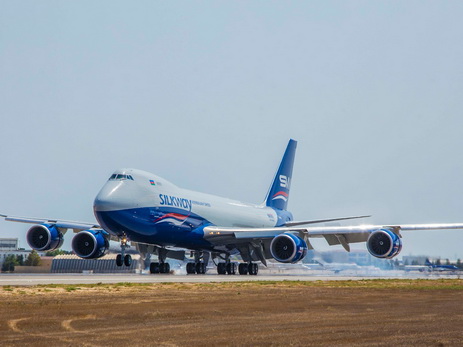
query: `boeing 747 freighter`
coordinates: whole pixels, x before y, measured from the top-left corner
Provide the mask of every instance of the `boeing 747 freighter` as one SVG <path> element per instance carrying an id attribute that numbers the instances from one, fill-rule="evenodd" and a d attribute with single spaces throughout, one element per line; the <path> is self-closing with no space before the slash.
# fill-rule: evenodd
<path id="1" fill-rule="evenodd" d="M 186 251 L 194 253 L 194 261 L 187 263 L 187 273 L 204 274 L 210 257 L 214 260 L 219 274 L 235 274 L 237 270 L 242 275 L 257 275 L 259 263 L 266 265 L 269 258 L 282 263 L 296 263 L 306 256 L 308 249 L 312 249 L 310 238 L 325 238 L 329 245 L 341 245 L 349 252 L 351 243 L 366 242 L 367 250 L 375 257 L 389 259 L 398 255 L 402 248 L 401 231 L 440 229 L 462 229 L 463 224 L 370 225 L 350 226 L 311 226 L 316 223 L 357 218 L 352 217 L 305 221 L 293 221 L 293 216 L 287 209 L 297 141 L 290 140 L 263 204 L 251 204 L 184 189 L 154 174 L 136 169 L 121 169 L 114 172 L 95 198 L 93 209 L 98 224 L 51 219 L 17 217 L 1 214 L 6 220 L 34 224 L 27 232 L 26 237 L 30 247 L 38 251 L 54 250 L 61 247 L 65 233 L 70 229 L 76 233 L 72 240 L 72 250 L 80 257 L 89 259 L 102 257 L 108 250 L 110 240 L 120 242 L 121 251 L 115 260 L 118 266 L 131 266 L 132 258 L 125 251 L 129 241 L 144 255 L 157 254 L 158 261 L 150 263 L 150 273 L 170 273 L 169 258 L 184 260 Z M 232 255 L 238 255 L 243 261 L 238 264 L 231 260 Z"/>

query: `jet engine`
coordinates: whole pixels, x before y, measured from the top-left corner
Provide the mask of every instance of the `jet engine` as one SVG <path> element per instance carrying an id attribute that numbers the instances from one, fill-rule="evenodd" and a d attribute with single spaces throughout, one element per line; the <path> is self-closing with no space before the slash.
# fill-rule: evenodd
<path id="1" fill-rule="evenodd" d="M 49 224 L 41 224 L 32 226 L 26 233 L 26 238 L 29 245 L 32 249 L 39 251 L 44 251 L 53 250 L 58 248 L 62 246 L 64 240 L 63 235 L 58 229 L 55 225 Z"/>
<path id="2" fill-rule="evenodd" d="M 85 230 L 78 233 L 73 237 L 72 242 L 72 248 L 75 254 L 82 258 L 92 259 L 97 258 L 104 256 L 109 248 L 109 242 L 107 234 L 101 230 Z"/>
<path id="3" fill-rule="evenodd" d="M 371 233 L 367 241 L 367 248 L 370 254 L 378 258 L 383 258 L 390 259 L 394 257 L 399 254 L 402 248 L 402 244 L 401 240 L 398 235 L 389 230 L 385 229 L 380 229 Z"/>
<path id="4" fill-rule="evenodd" d="M 297 236 L 290 233 L 284 233 L 275 237 L 271 242 L 270 247 L 270 251 L 273 258 L 279 262 L 286 263 L 295 263 L 302 259 L 306 256 L 308 248 L 307 244 L 304 240 Z"/>

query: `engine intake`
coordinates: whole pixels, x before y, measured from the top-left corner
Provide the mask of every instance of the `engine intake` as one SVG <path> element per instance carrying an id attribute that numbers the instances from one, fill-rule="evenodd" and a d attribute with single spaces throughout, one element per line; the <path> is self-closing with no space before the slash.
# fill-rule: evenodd
<path id="1" fill-rule="evenodd" d="M 295 263 L 302 259 L 306 256 L 308 248 L 307 244 L 304 240 L 297 236 L 289 233 L 284 233 L 275 237 L 272 241 L 270 245 L 270 251 L 273 258 L 279 262 L 286 263 Z"/>
<path id="2" fill-rule="evenodd" d="M 371 233 L 367 241 L 367 248 L 370 254 L 378 258 L 383 258 L 390 259 L 394 257 L 399 254 L 402 248 L 402 244 L 401 240 L 398 235 L 387 229 L 380 229 Z"/>
<path id="3" fill-rule="evenodd" d="M 72 248 L 75 254 L 82 258 L 86 258 L 90 259 L 99 258 L 105 255 L 109 247 L 109 241 L 105 232 L 100 230 L 85 230 L 78 233 L 73 237 L 72 242 Z"/>
<path id="4" fill-rule="evenodd" d="M 26 238 L 29 245 L 32 249 L 39 251 L 44 251 L 53 250 L 58 248 L 62 246 L 64 240 L 63 235 L 58 229 L 55 225 L 49 224 L 33 225 L 26 233 Z"/>

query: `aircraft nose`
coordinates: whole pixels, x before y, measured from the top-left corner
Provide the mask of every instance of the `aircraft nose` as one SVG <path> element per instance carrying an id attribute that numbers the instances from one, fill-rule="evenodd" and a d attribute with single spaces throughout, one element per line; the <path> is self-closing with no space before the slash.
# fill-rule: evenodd
<path id="1" fill-rule="evenodd" d="M 109 211 L 125 209 L 132 208 L 133 203 L 131 193 L 126 189 L 124 189 L 123 182 L 108 182 L 100 191 L 97 195 L 94 201 L 94 211 Z"/>

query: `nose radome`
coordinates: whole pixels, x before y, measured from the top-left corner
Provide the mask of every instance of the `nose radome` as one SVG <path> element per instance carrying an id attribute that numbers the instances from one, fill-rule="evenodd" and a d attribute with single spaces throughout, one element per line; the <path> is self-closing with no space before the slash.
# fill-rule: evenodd
<path id="1" fill-rule="evenodd" d="M 129 190 L 124 188 L 124 182 L 108 182 L 100 191 L 97 195 L 94 201 L 94 211 L 109 211 L 127 209 L 132 208 L 133 202 L 132 195 Z"/>

